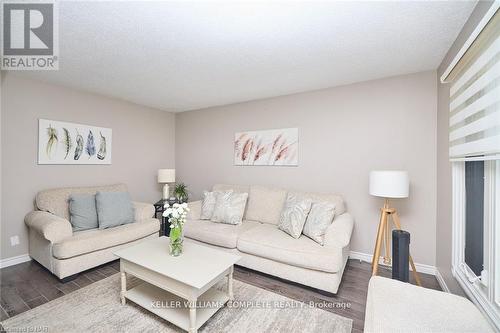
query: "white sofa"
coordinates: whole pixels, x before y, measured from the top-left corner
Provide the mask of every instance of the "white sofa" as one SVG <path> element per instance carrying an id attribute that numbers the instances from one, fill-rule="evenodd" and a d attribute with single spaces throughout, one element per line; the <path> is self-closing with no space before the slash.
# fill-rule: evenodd
<path id="1" fill-rule="evenodd" d="M 397 333 L 406 332 L 410 333 L 435 332 L 457 333 L 461 332 L 474 333 L 488 333 L 493 331 L 484 317 L 471 301 L 466 298 L 443 292 L 416 286 L 407 283 L 378 276 L 370 278 L 366 307 L 364 333 Z"/>
<path id="2" fill-rule="evenodd" d="M 306 236 L 302 235 L 297 239 L 278 229 L 279 217 L 288 192 L 282 189 L 257 186 L 230 185 L 218 184 L 213 187 L 214 191 L 232 190 L 236 192 L 249 192 L 249 196 L 242 224 L 236 226 L 232 225 L 212 222 L 208 220 L 200 220 L 201 201 L 189 203 L 191 210 L 184 228 L 184 234 L 189 240 L 235 253 L 242 257 L 238 265 L 332 293 L 337 292 L 348 257 L 350 240 L 353 228 L 353 219 L 350 214 L 346 212 L 342 197 L 334 194 L 306 193 L 299 193 L 319 201 L 328 201 L 336 204 L 336 215 L 326 234 L 324 247 L 320 245 Z"/>
<path id="3" fill-rule="evenodd" d="M 128 246 L 150 238 L 157 238 L 159 235 L 160 221 L 154 218 L 154 206 L 149 204 L 134 202 L 136 222 L 112 228 L 100 230 L 96 229 L 74 232 L 70 223 L 69 205 L 68 200 L 71 194 L 94 194 L 98 191 L 111 191 L 122 192 L 127 191 L 126 185 L 120 184 L 107 186 L 91 187 L 61 188 L 42 191 L 36 195 L 36 210 L 29 213 L 25 218 L 25 222 L 29 229 L 29 256 L 45 267 L 60 279 L 68 277 L 80 272 L 116 259 L 112 253 L 121 248 Z"/>

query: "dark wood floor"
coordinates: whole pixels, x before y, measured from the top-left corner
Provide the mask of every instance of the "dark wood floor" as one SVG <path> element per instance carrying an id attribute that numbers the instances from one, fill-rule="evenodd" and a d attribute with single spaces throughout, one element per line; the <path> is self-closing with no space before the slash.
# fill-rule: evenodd
<path id="1" fill-rule="evenodd" d="M 119 269 L 119 262 L 115 261 L 82 273 L 75 279 L 66 283 L 62 283 L 48 271 L 35 261 L 32 261 L 5 268 L 0 270 L 0 320 L 4 320 L 47 302 L 79 289 L 92 283 L 117 273 Z M 353 319 L 353 333 L 362 332 L 364 321 L 364 315 L 368 283 L 371 273 L 370 264 L 354 260 L 349 260 L 338 293 L 334 295 L 326 295 L 313 289 L 279 279 L 260 273 L 240 267 L 235 268 L 235 279 L 275 292 L 290 298 L 308 303 L 312 301 L 318 305 L 335 303 L 345 307 L 322 307 L 326 310 L 333 312 L 345 317 Z M 424 287 L 440 290 L 439 284 L 433 275 L 420 274 Z M 381 268 L 380 275 L 389 277 L 391 271 Z"/>

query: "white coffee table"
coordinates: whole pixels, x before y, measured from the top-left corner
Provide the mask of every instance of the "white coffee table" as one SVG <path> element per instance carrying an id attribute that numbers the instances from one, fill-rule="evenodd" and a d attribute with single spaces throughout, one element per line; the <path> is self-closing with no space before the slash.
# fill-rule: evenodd
<path id="1" fill-rule="evenodd" d="M 195 332 L 229 300 L 233 299 L 232 281 L 233 277 L 233 266 L 240 258 L 239 256 L 223 251 L 196 244 L 188 241 L 184 241 L 184 250 L 181 256 L 173 257 L 169 255 L 169 237 L 161 237 L 154 240 L 146 241 L 134 246 L 114 252 L 120 259 L 121 283 L 121 299 L 122 305 L 128 299 L 160 317 L 189 332 Z M 126 290 L 126 273 L 141 279 L 144 282 L 131 289 Z M 213 285 L 227 277 L 227 293 L 217 290 Z"/>

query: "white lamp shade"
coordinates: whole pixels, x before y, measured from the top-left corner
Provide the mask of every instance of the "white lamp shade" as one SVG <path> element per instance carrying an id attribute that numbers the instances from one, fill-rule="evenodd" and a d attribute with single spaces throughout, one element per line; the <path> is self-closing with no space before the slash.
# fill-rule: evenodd
<path id="1" fill-rule="evenodd" d="M 405 198 L 409 196 L 409 179 L 407 171 L 371 171 L 369 179 L 369 193 L 374 196 L 382 197 L 387 198 Z"/>
<path id="2" fill-rule="evenodd" d="M 158 183 L 174 183 L 175 181 L 175 169 L 159 169 L 158 172 Z"/>

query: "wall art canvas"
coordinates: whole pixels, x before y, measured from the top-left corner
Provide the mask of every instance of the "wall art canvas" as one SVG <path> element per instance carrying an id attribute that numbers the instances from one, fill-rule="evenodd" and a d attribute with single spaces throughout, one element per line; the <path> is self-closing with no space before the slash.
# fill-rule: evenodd
<path id="1" fill-rule="evenodd" d="M 112 130 L 107 128 L 43 119 L 39 119 L 38 164 L 111 164 L 112 150 Z"/>
<path id="2" fill-rule="evenodd" d="M 235 134 L 234 143 L 234 165 L 255 165 L 278 166 L 298 166 L 298 128 L 286 128 L 284 129 L 240 132 Z"/>

